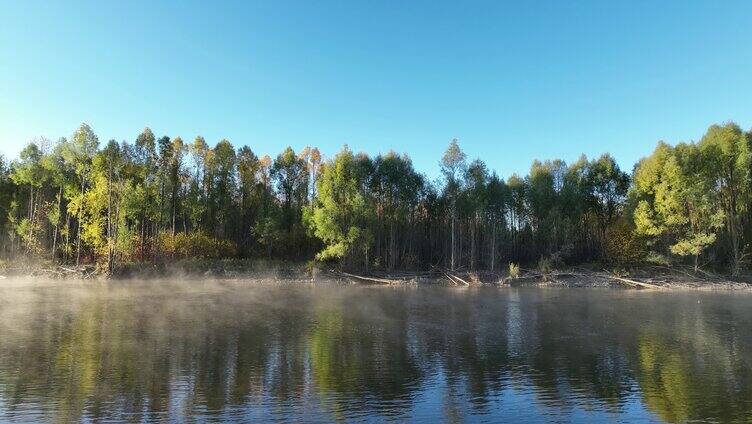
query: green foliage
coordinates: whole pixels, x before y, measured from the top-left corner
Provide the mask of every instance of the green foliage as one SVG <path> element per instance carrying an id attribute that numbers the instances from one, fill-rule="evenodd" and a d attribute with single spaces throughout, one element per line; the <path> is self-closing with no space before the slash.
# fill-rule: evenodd
<path id="1" fill-rule="evenodd" d="M 307 217 L 307 222 L 316 237 L 322 240 L 326 247 L 315 256 L 320 260 L 346 259 L 357 254 L 365 254 L 372 239 L 367 226 L 373 217 L 372 210 L 363 191 L 365 183 L 362 174 L 358 172 L 358 163 L 352 152 L 346 146 L 333 160 L 323 166 L 321 176 L 317 188 L 318 196 L 312 210 Z"/>
<path id="2" fill-rule="evenodd" d="M 110 272 L 123 262 L 171 260 L 193 256 L 286 259 L 336 261 L 343 267 L 392 269 L 437 267 L 497 270 L 501 264 L 537 264 L 544 271 L 576 262 L 603 261 L 621 266 L 658 258 L 667 263 L 690 260 L 727 267 L 735 274 L 745 262 L 752 241 L 750 167 L 750 136 L 733 123 L 712 126 L 698 143 L 659 144 L 652 154 L 638 162 L 631 179 L 608 154 L 592 159 L 583 156 L 569 165 L 561 160 L 534 161 L 527 176 L 512 175 L 504 181 L 480 159 L 469 160 L 454 138 L 440 159 L 441 178 L 433 182 L 417 171 L 408 155 L 390 152 L 372 157 L 346 148 L 326 162 L 316 148 L 306 147 L 298 152 L 289 147 L 274 157 L 258 155 L 246 145 L 237 149 L 226 139 L 211 147 L 201 136 L 186 144 L 181 137 L 158 137 L 147 127 L 130 142 L 111 140 L 102 146 L 90 126 L 81 124 L 70 137 L 53 143 L 41 138 L 27 145 L 12 164 L 0 159 L 0 254 L 9 257 L 18 253 L 40 254 L 62 262 L 94 262 Z"/>
<path id="3" fill-rule="evenodd" d="M 728 214 L 735 214 L 731 210 L 723 207 L 723 187 L 715 164 L 720 160 L 717 156 L 722 150 L 710 142 L 707 135 L 700 144 L 680 144 L 674 147 L 661 143 L 651 156 L 642 160 L 637 166 L 632 196 L 637 201 L 634 213 L 634 223 L 637 234 L 651 238 L 655 241 L 665 243 L 671 253 L 681 256 L 693 256 L 696 267 L 700 256 L 708 247 L 715 243 L 726 222 L 731 226 L 734 220 L 729 221 Z M 715 130 L 712 127 L 708 134 L 713 134 Z"/>

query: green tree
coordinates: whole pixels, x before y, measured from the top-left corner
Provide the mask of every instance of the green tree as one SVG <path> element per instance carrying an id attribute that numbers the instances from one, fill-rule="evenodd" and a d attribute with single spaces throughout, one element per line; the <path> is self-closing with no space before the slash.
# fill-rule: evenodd
<path id="1" fill-rule="evenodd" d="M 493 272 L 496 268 L 497 244 L 499 229 L 506 227 L 506 218 L 509 210 L 510 198 L 510 194 L 509 189 L 503 180 L 493 171 L 488 180 L 486 187 L 486 218 L 491 228 L 489 248 L 489 263 L 488 261 L 489 270 Z"/>
<path id="2" fill-rule="evenodd" d="M 450 267 L 454 271 L 456 264 L 456 249 L 457 245 L 456 240 L 457 202 L 461 189 L 461 182 L 460 177 L 464 171 L 466 164 L 466 155 L 460 148 L 456 138 L 451 141 L 440 162 L 441 171 L 445 179 L 445 196 L 449 199 L 451 215 L 451 226 Z"/>
<path id="3" fill-rule="evenodd" d="M 358 172 L 355 155 L 346 146 L 334 159 L 323 166 L 317 189 L 319 194 L 311 212 L 307 214 L 306 220 L 314 235 L 320 239 L 326 246 L 315 256 L 320 260 L 342 259 L 344 265 L 354 265 L 358 255 L 363 254 L 365 259 L 363 263 L 367 268 L 368 260 L 368 253 L 372 239 L 369 229 L 369 222 L 372 218 L 372 209 L 362 191 L 363 184 L 362 177 Z"/>
<path id="4" fill-rule="evenodd" d="M 236 155 L 233 147 L 228 140 L 224 139 L 217 144 L 213 150 L 213 159 L 209 162 L 212 166 L 213 170 L 212 175 L 213 176 L 214 210 L 212 216 L 216 218 L 215 236 L 222 238 L 228 234 L 232 224 L 232 220 L 234 213 L 234 209 L 233 205 L 236 187 Z"/>
<path id="5" fill-rule="evenodd" d="M 417 206 L 424 182 L 422 176 L 415 171 L 410 158 L 406 155 L 401 156 L 391 151 L 384 155 L 379 155 L 372 163 L 361 157 L 360 179 L 369 180 L 369 195 L 375 203 L 376 229 L 371 231 L 377 244 L 377 255 L 381 255 L 382 262 L 391 270 L 401 265 L 404 256 L 408 254 L 407 244 L 412 240 L 410 231 L 406 231 L 411 225 L 410 220 Z"/>
<path id="6" fill-rule="evenodd" d="M 27 212 L 26 216 L 16 222 L 16 232 L 26 246 L 28 252 L 37 252 L 40 248 L 40 243 L 37 237 L 40 227 L 38 220 L 38 211 L 40 207 L 45 175 L 41 162 L 43 154 L 37 143 L 31 142 L 20 153 L 18 161 L 13 164 L 13 170 L 11 174 L 11 179 L 16 185 L 28 187 Z"/>
<path id="7" fill-rule="evenodd" d="M 589 193 L 588 199 L 591 209 L 597 218 L 601 243 L 605 240 L 607 228 L 615 222 L 619 214 L 619 209 L 625 202 L 630 182 L 629 176 L 621 171 L 615 160 L 607 153 L 589 164 L 587 173 Z"/>
<path id="8" fill-rule="evenodd" d="M 479 159 L 475 159 L 467 168 L 465 175 L 465 181 L 464 202 L 467 206 L 468 222 L 470 237 L 470 269 L 475 270 L 477 266 L 477 262 L 478 250 L 477 246 L 482 219 L 485 215 L 488 208 L 488 194 L 487 190 L 489 177 L 486 165 Z"/>
<path id="9" fill-rule="evenodd" d="M 700 141 L 698 147 L 702 153 L 702 160 L 707 167 L 706 177 L 711 179 L 716 188 L 717 205 L 724 212 L 730 252 L 729 258 L 732 275 L 738 275 L 741 264 L 748 252 L 743 252 L 742 239 L 742 220 L 747 211 L 748 200 L 750 193 L 750 152 L 749 141 L 737 124 L 730 122 L 722 125 L 712 125 Z"/>
<path id="10" fill-rule="evenodd" d="M 77 222 L 76 247 L 76 265 L 80 264 L 81 254 L 81 247 L 82 223 L 85 204 L 85 190 L 90 181 L 90 177 L 92 160 L 98 149 L 98 138 L 89 125 L 84 123 L 75 131 L 70 141 L 63 146 L 61 153 L 66 164 L 74 169 L 75 174 L 78 181 L 79 189 L 77 193 L 72 190 L 68 195 L 69 199 L 68 208 L 70 214 L 76 217 Z"/>
<path id="11" fill-rule="evenodd" d="M 713 210 L 713 181 L 706 178 L 707 172 L 703 168 L 708 164 L 701 156 L 701 151 L 694 145 L 680 145 L 675 148 L 660 143 L 653 155 L 641 161 L 635 171 L 634 186 L 635 195 L 639 199 L 634 212 L 634 220 L 637 233 L 650 237 L 669 237 L 670 252 L 682 256 L 693 255 L 695 269 L 697 269 L 700 254 L 716 240 L 716 233 L 723 221 L 723 212 Z"/>

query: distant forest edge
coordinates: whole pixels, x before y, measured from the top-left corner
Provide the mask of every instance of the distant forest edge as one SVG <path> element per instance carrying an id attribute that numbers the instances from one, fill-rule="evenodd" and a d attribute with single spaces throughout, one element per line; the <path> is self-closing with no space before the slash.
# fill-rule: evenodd
<path id="1" fill-rule="evenodd" d="M 737 274 L 748 264 L 752 234 L 752 132 L 744 132 L 734 123 L 711 126 L 700 141 L 672 146 L 660 141 L 652 154 L 637 162 L 631 175 L 622 170 L 608 153 L 590 161 L 584 156 L 570 165 L 561 160 L 534 161 L 527 176 L 513 175 L 504 181 L 478 158 L 470 162 L 454 139 L 440 159 L 442 178 L 433 182 L 414 169 L 409 156 L 391 152 L 373 157 L 344 148 L 330 160 L 324 160 L 317 148 L 286 149 L 275 158 L 258 156 L 247 145 L 236 150 L 226 139 L 211 148 L 201 136 L 188 144 L 179 137 L 156 137 L 148 127 L 132 142 L 111 140 L 102 146 L 92 129 L 83 123 L 69 139 L 32 141 L 10 163 L 0 157 L 0 256 L 7 261 L 21 257 L 39 258 L 63 264 L 93 264 L 104 273 L 141 262 L 162 263 L 189 258 L 260 258 L 330 262 L 345 269 L 385 271 L 436 268 L 500 271 L 515 263 L 553 267 L 592 262 L 625 266 L 643 263 L 684 264 Z"/>

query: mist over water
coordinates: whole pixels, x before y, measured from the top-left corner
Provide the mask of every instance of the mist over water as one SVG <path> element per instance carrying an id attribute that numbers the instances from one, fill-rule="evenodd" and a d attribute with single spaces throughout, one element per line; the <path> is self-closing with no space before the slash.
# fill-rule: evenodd
<path id="1" fill-rule="evenodd" d="M 335 421 L 572 421 L 589 420 L 685 422 L 690 420 L 746 422 L 752 419 L 752 295 L 742 293 L 658 292 L 582 289 L 462 289 L 438 287 L 371 287 L 318 284 L 227 281 L 33 282 L 7 280 L 0 282 L 0 421 L 276 421 L 330 422 Z"/>

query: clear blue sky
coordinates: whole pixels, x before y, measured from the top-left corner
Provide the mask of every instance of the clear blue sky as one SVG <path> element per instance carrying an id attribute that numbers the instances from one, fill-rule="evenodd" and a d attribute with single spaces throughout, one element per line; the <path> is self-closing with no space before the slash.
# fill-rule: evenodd
<path id="1" fill-rule="evenodd" d="M 593 156 L 610 151 L 627 170 L 661 138 L 670 142 L 698 139 L 709 124 L 733 119 L 746 129 L 752 125 L 752 2 L 647 1 L 537 2 L 340 1 L 182 2 L 153 4 L 147 1 L 98 2 L 0 1 L 0 151 L 12 158 L 30 138 L 69 136 L 79 123 L 88 122 L 103 142 L 111 138 L 132 140 L 147 125 L 158 135 L 178 136 L 191 140 L 200 133 L 212 144 L 225 137 L 238 146 L 249 144 L 256 153 L 277 155 L 285 146 L 317 145 L 329 157 L 344 144 L 373 154 L 391 149 L 410 154 L 417 168 L 434 177 L 438 172 L 438 159 L 451 138 L 457 137 L 470 158 L 480 157 L 502 175 L 527 171 L 532 160 L 559 157 L 571 162 L 582 153 Z"/>

